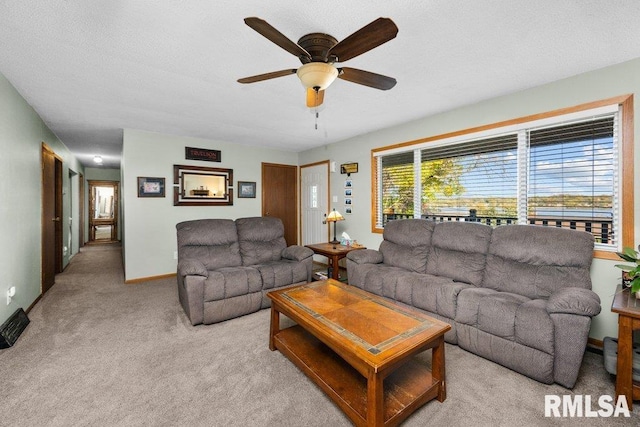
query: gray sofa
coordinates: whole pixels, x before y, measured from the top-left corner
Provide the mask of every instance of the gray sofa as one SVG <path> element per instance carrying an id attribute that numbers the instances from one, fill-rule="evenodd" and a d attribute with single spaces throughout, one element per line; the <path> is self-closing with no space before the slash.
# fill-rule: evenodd
<path id="1" fill-rule="evenodd" d="M 300 246 L 287 246 L 284 237 L 284 228 L 281 219 L 269 217 L 253 217 L 234 220 L 226 219 L 206 219 L 181 222 L 177 224 L 178 259 L 177 276 L 179 300 L 192 324 L 211 324 L 254 312 L 271 305 L 266 293 L 272 289 L 311 281 L 313 250 Z"/>
<path id="2" fill-rule="evenodd" d="M 590 272 L 594 241 L 591 233 L 559 228 L 523 225 L 507 225 L 494 228 L 473 222 L 450 222 L 438 223 L 420 219 L 392 220 L 385 227 L 379 251 L 368 249 L 350 252 L 347 256 L 347 271 L 350 284 L 419 309 L 438 319 L 448 322 L 453 327 L 445 336 L 446 341 L 544 383 L 557 383 L 570 388 L 575 384 L 586 346 L 592 317 L 601 312 L 600 299 L 591 289 Z"/>

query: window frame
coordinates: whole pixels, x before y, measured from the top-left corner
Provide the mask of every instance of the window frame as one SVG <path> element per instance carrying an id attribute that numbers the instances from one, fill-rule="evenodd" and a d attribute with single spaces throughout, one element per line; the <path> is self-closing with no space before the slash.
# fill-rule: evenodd
<path id="1" fill-rule="evenodd" d="M 619 137 L 619 159 L 618 166 L 620 207 L 619 208 L 620 239 L 618 243 L 620 248 L 634 246 L 634 142 L 633 94 L 628 94 L 560 109 L 466 129 L 373 149 L 371 151 L 371 180 L 372 184 L 371 205 L 371 233 L 383 233 L 383 228 L 376 225 L 377 215 L 377 201 L 381 191 L 381 182 L 378 182 L 378 159 L 383 152 L 398 152 L 418 149 L 418 145 L 433 144 L 444 144 L 448 140 L 485 134 L 501 131 L 510 127 L 521 126 L 530 123 L 543 121 L 596 109 L 617 106 L 620 112 L 619 124 L 620 128 Z M 594 258 L 620 260 L 615 251 L 595 249 Z"/>

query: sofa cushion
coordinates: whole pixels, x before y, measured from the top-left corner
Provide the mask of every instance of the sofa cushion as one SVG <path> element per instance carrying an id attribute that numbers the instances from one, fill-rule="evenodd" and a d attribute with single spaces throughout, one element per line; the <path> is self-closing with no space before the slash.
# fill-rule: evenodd
<path id="1" fill-rule="evenodd" d="M 527 346 L 543 351 L 549 354 L 554 354 L 554 350 L 555 346 L 554 341 L 555 338 L 553 321 L 546 309 L 547 301 L 540 299 L 535 299 L 524 303 L 518 309 L 516 313 L 515 331 L 516 341 Z"/>
<path id="2" fill-rule="evenodd" d="M 520 294 L 533 299 L 546 298 L 563 287 L 579 287 L 591 289 L 591 283 L 589 269 L 593 256 L 593 235 L 589 233 L 573 230 L 550 227 L 523 225 L 506 225 L 495 228 L 492 233 L 485 271 L 481 286 L 495 290 Z"/>
<path id="3" fill-rule="evenodd" d="M 284 227 L 282 222 L 279 218 L 271 217 L 252 217 L 248 218 L 240 218 L 236 220 L 237 231 L 242 264 L 247 266 L 281 260 L 283 250 L 287 247 L 284 237 Z"/>
<path id="4" fill-rule="evenodd" d="M 478 306 L 477 327 L 481 330 L 494 335 L 510 340 L 515 340 L 515 325 L 516 313 L 521 305 L 530 300 L 522 295 L 500 292 L 495 294 L 486 296 L 481 300 Z"/>
<path id="5" fill-rule="evenodd" d="M 552 320 L 546 310 L 546 301 L 541 299 L 532 300 L 524 296 L 505 292 L 500 292 L 485 288 L 463 289 L 458 296 L 458 309 L 455 320 L 460 323 L 471 326 L 489 334 L 533 348 L 553 355 L 554 343 L 554 328 Z"/>
<path id="6" fill-rule="evenodd" d="M 429 254 L 426 272 L 435 275 L 450 278 L 454 280 L 479 286 L 482 281 L 486 259 L 486 254 L 491 238 L 492 228 L 486 225 L 470 222 L 446 222 L 436 224 L 432 234 L 431 249 Z"/>
<path id="7" fill-rule="evenodd" d="M 285 260 L 275 261 L 253 266 L 259 271 L 262 282 L 262 289 L 270 289 L 277 288 L 295 283 L 307 281 L 307 268 L 305 264 L 300 262 Z"/>
<path id="8" fill-rule="evenodd" d="M 374 264 L 366 270 L 363 282 L 359 287 L 367 291 L 377 295 L 389 298 L 396 299 L 396 284 L 399 276 L 411 273 L 402 268 L 391 266 L 384 264 Z"/>
<path id="9" fill-rule="evenodd" d="M 406 219 L 404 220 L 396 220 L 390 221 L 385 225 L 383 235 L 384 239 L 380 246 L 379 250 L 383 256 L 384 263 L 391 266 L 403 268 L 408 270 L 422 273 L 426 272 L 427 259 L 431 242 L 431 237 L 434 226 L 434 222 L 420 219 Z"/>
<path id="10" fill-rule="evenodd" d="M 203 219 L 181 222 L 176 225 L 177 233 L 178 253 L 180 261 L 190 259 L 199 261 L 208 270 L 213 270 L 222 267 L 242 266 L 238 241 L 236 225 L 233 220 L 225 219 Z"/>
<path id="11" fill-rule="evenodd" d="M 210 271 L 208 277 L 204 283 L 204 301 L 216 301 L 251 293 L 260 292 L 262 288 L 262 282 L 259 271 L 253 268 L 239 266 L 241 267 L 225 267 L 214 271 Z"/>
<path id="12" fill-rule="evenodd" d="M 398 277 L 396 288 L 396 297 L 402 297 L 401 301 L 431 313 L 436 313 L 449 319 L 454 319 L 457 306 L 457 297 L 459 292 L 463 289 L 472 287 L 472 285 L 459 282 L 455 282 L 450 278 L 435 276 L 427 274 L 407 273 Z"/>

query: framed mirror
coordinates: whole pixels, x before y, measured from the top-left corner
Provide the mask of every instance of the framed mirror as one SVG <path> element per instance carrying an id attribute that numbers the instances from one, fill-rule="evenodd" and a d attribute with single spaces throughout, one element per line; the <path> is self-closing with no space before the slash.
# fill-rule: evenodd
<path id="1" fill-rule="evenodd" d="M 233 169 L 201 167 L 197 166 L 174 165 L 174 206 L 200 206 L 233 205 Z"/>

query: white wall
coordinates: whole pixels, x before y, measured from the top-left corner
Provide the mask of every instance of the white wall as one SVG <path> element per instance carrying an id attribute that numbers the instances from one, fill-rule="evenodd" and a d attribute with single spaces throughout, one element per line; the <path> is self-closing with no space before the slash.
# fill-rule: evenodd
<path id="1" fill-rule="evenodd" d="M 640 103 L 640 58 L 622 64 L 587 73 L 509 95 L 496 98 L 372 133 L 301 153 L 299 161 L 303 164 L 329 159 L 339 164 L 352 161 L 359 162 L 359 172 L 351 176 L 353 180 L 353 215 L 346 220 L 338 223 L 338 234 L 346 230 L 350 235 L 368 247 L 377 249 L 382 239 L 382 235 L 371 233 L 371 149 L 494 123 L 631 93 L 635 94 L 635 165 L 640 165 L 640 113 L 637 108 Z M 617 336 L 617 316 L 610 311 L 614 290 L 620 279 L 620 270 L 614 267 L 615 261 L 595 259 L 592 268 L 593 290 L 599 294 L 602 301 L 602 313 L 593 320 L 591 338 L 601 339 L 605 336 Z M 635 189 L 634 200 L 635 246 L 640 242 L 640 167 L 636 167 L 634 174 Z M 344 176 L 340 173 L 331 173 L 331 194 L 339 196 L 339 203 L 334 207 L 344 209 Z"/>
<path id="2" fill-rule="evenodd" d="M 4 76 L 0 75 L 0 237 L 0 323 L 4 322 L 19 306 L 26 310 L 41 294 L 41 146 L 44 141 L 63 161 L 63 244 L 67 246 L 69 239 L 69 217 L 73 215 L 71 208 L 74 197 L 77 205 L 77 194 L 73 195 L 74 187 L 69 178 L 69 169 L 75 172 L 84 173 L 82 167 L 58 138 L 51 132 L 40 118 Z M 5 293 L 10 286 L 16 286 L 16 295 L 10 305 L 6 305 Z M 67 265 L 72 254 L 69 249 L 63 259 L 63 265 Z M 79 221 L 75 221 L 73 234 L 78 237 Z"/>
<path id="3" fill-rule="evenodd" d="M 125 129 L 123 143 L 122 182 L 124 217 L 125 228 L 123 238 L 126 248 L 124 256 L 126 281 L 174 273 L 177 265 L 172 256 L 177 249 L 175 226 L 178 222 L 204 218 L 226 218 L 231 219 L 261 215 L 261 162 L 297 165 L 298 153 L 267 149 L 257 146 L 242 146 L 221 141 L 184 137 Z M 232 206 L 173 206 L 173 165 L 196 165 L 204 167 L 216 167 L 233 169 L 234 200 Z M 165 177 L 165 198 L 137 198 L 137 177 Z M 221 162 L 212 162 L 185 160 L 185 146 L 221 150 Z M 253 199 L 237 199 L 237 181 L 257 181 L 257 197 Z"/>

